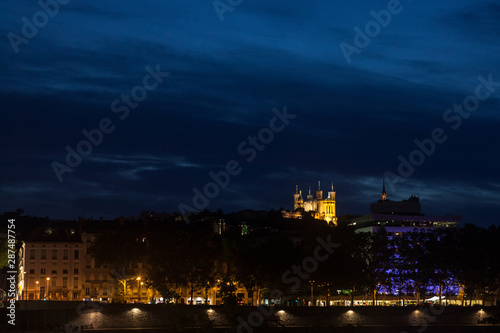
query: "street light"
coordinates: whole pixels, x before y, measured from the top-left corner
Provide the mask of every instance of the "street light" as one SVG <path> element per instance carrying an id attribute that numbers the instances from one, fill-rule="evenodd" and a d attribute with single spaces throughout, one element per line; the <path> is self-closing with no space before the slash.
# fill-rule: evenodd
<path id="1" fill-rule="evenodd" d="M 311 283 L 311 305 L 312 307 L 314 303 L 313 302 L 314 298 L 313 300 L 313 285 L 315 281 L 313 280 L 309 282 Z"/>
<path id="2" fill-rule="evenodd" d="M 141 290 L 141 286 L 142 282 L 140 281 L 141 279 L 141 277 L 139 277 L 136 279 L 138 282 L 138 302 L 142 301 L 141 300 L 140 298 L 141 298 L 140 292 Z"/>
<path id="3" fill-rule="evenodd" d="M 39 281 L 36 281 L 35 292 L 35 299 L 38 299 L 39 301 L 40 297 L 39 292 L 38 294 L 38 298 L 37 295 L 37 288 L 39 291 Z"/>
<path id="4" fill-rule="evenodd" d="M 47 294 L 46 299 L 48 300 L 50 297 L 48 287 L 49 289 L 49 283 L 50 277 L 47 277 L 46 280 L 46 296 Z"/>
<path id="5" fill-rule="evenodd" d="M 144 284 L 141 282 L 139 282 L 142 279 L 139 277 L 136 278 L 132 277 L 128 277 L 130 278 L 117 279 L 118 282 L 122 284 L 123 284 L 123 300 L 126 304 L 127 285 L 127 281 L 135 279 L 138 281 L 138 284 Z"/>

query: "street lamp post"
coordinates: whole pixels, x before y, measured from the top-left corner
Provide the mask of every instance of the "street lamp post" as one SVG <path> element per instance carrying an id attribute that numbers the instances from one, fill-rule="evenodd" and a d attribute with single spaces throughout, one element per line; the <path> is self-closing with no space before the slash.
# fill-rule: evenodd
<path id="1" fill-rule="evenodd" d="M 126 280 L 124 280 L 124 284 L 123 282 L 124 287 L 123 298 L 125 304 L 126 302 Z"/>
<path id="2" fill-rule="evenodd" d="M 134 277 L 132 277 L 128 278 L 118 279 L 118 282 L 122 284 L 123 284 L 123 301 L 126 303 L 127 284 L 128 279 L 129 280 L 133 280 L 134 278 Z M 143 282 L 141 282 L 141 278 L 139 277 L 135 278 L 138 281 L 139 289 L 139 293 L 140 291 L 140 286 L 143 285 Z M 140 301 L 140 297 L 139 295 L 139 299 Z"/>
<path id="3" fill-rule="evenodd" d="M 313 288 L 314 280 L 312 280 L 311 282 L 310 280 L 311 286 L 311 306 L 315 305 L 314 304 L 313 301 L 314 303 L 313 292 Z"/>
<path id="4" fill-rule="evenodd" d="M 137 278 L 138 284 L 138 302 L 142 301 L 141 300 L 141 293 L 140 295 L 141 290 L 141 286 L 142 282 L 140 281 L 141 279 L 141 277 L 139 277 Z"/>
<path id="5" fill-rule="evenodd" d="M 36 281 L 35 290 L 35 299 L 38 299 L 39 301 L 40 297 L 39 292 L 38 293 L 38 298 L 37 295 L 37 288 L 38 290 L 39 291 L 39 281 Z"/>
<path id="6" fill-rule="evenodd" d="M 50 277 L 47 277 L 46 280 L 46 299 L 49 300 L 50 296 L 49 291 L 48 287 L 49 289 L 49 283 Z"/>

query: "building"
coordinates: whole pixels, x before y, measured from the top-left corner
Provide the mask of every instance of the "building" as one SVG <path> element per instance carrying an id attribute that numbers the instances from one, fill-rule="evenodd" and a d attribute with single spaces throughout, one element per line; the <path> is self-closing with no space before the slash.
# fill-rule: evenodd
<path id="1" fill-rule="evenodd" d="M 356 227 L 356 232 L 376 232 L 380 227 L 384 227 L 389 234 L 399 234 L 403 232 L 413 231 L 416 228 L 444 228 L 449 227 L 458 228 L 462 218 L 461 216 L 440 215 L 428 216 L 421 213 L 421 205 L 418 197 L 411 195 L 408 199 L 400 201 L 392 201 L 387 199 L 387 194 L 385 190 L 385 183 L 383 183 L 382 193 L 381 191 L 382 199 L 370 205 L 370 214 L 355 218 L 348 221 L 348 225 Z"/>
<path id="2" fill-rule="evenodd" d="M 320 182 L 318 182 L 318 189 L 316 192 L 316 199 L 311 193 L 311 189 L 309 186 L 309 191 L 305 201 L 302 195 L 302 191 L 299 191 L 297 184 L 296 188 L 296 192 L 294 195 L 294 212 L 282 212 L 284 218 L 302 218 L 302 212 L 310 213 L 314 218 L 324 220 L 337 226 L 336 205 L 336 193 L 333 189 L 333 183 L 330 191 L 327 192 L 327 197 L 323 199 L 323 192 L 320 186 Z"/>
<path id="3" fill-rule="evenodd" d="M 419 215 L 423 215 L 421 212 L 421 208 L 419 198 L 413 195 L 408 199 L 400 201 L 392 201 L 387 198 L 387 194 L 385 188 L 385 181 L 383 181 L 382 195 L 382 199 L 370 205 L 370 209 L 371 213 L 381 214 L 412 215 L 418 216 Z"/>
<path id="4" fill-rule="evenodd" d="M 400 248 L 417 249 L 421 246 L 426 247 L 425 239 L 432 239 L 432 234 L 441 228 L 458 228 L 462 218 L 461 216 L 441 216 L 437 215 L 429 216 L 422 214 L 419 198 L 413 195 L 408 199 L 400 201 L 392 201 L 387 199 L 387 194 L 383 183 L 381 200 L 371 204 L 369 214 L 349 220 L 348 225 L 354 227 L 356 233 L 366 233 L 377 234 L 382 228 L 386 231 L 389 242 L 388 248 L 392 268 L 385 271 L 387 282 L 377 290 L 377 294 L 385 294 L 398 295 L 399 304 L 403 305 L 405 301 L 401 301 L 399 295 L 403 293 L 413 293 L 417 296 L 416 303 L 420 302 L 421 286 L 418 273 L 422 266 L 417 269 L 418 259 L 408 262 L 408 258 Z M 426 293 L 432 295 L 425 301 L 437 301 L 441 304 L 443 299 L 450 298 L 454 305 L 463 297 L 463 289 L 455 280 L 452 275 L 448 275 L 444 283 L 431 283 L 425 286 L 423 293 L 424 300 Z M 437 267 L 427 266 L 430 271 L 438 272 Z M 420 237 L 414 238 L 404 236 L 412 236 L 415 231 Z"/>
<path id="5" fill-rule="evenodd" d="M 96 263 L 90 250 L 100 232 L 105 228 L 116 228 L 120 226 L 121 221 L 94 221 L 88 220 L 77 226 L 68 220 L 66 225 L 59 227 L 47 227 L 37 234 L 22 241 L 18 256 L 18 300 L 79 301 L 124 302 L 174 302 L 188 304 L 222 304 L 222 297 L 220 293 L 220 286 L 216 285 L 195 290 L 191 301 L 191 290 L 186 286 L 180 285 L 176 287 L 179 297 L 175 299 L 163 300 L 153 289 L 148 287 L 147 278 L 142 263 L 136 263 L 131 267 L 118 271 L 106 266 L 101 266 Z M 252 297 L 240 283 L 235 282 L 235 295 L 241 304 L 250 304 Z M 219 219 L 213 226 L 215 232 L 225 232 L 227 225 L 223 219 Z M 253 292 L 253 299 L 257 301 L 257 293 Z M 246 232 L 246 224 L 240 228 Z M 139 223 L 133 220 L 129 223 Z"/>
<path id="6" fill-rule="evenodd" d="M 72 237 L 56 241 L 36 241 L 22 242 L 19 254 L 19 298 L 26 300 L 58 299 L 69 300 L 83 300 L 83 275 L 84 277 L 85 250 L 82 242 Z"/>
<path id="7" fill-rule="evenodd" d="M 126 301 L 146 300 L 151 297 L 151 291 L 145 287 L 140 278 L 141 267 L 137 267 L 138 276 L 124 277 L 105 266 L 97 265 L 89 250 L 97 235 L 93 233 L 79 231 L 78 228 L 52 228 L 48 227 L 41 235 L 32 239 L 23 241 L 20 248 L 18 258 L 18 298 L 24 300 L 45 300 L 78 301 L 85 300 L 111 302 L 113 298 L 123 293 L 123 285 L 127 290 Z"/>

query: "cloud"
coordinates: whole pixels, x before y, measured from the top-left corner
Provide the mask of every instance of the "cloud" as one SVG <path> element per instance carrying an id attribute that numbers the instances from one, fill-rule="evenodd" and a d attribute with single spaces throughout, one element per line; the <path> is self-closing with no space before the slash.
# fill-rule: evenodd
<path id="1" fill-rule="evenodd" d="M 137 213 L 142 210 L 175 211 L 181 201 L 192 199 L 192 189 L 208 182 L 208 172 L 220 170 L 228 160 L 240 158 L 236 146 L 268 123 L 273 108 L 287 107 L 297 118 L 237 177 L 212 205 L 226 210 L 290 207 L 290 196 L 298 182 L 306 189 L 309 183 L 333 181 L 338 191 L 338 213 L 366 213 L 370 202 L 377 199 L 383 172 L 398 169 L 398 155 L 407 156 L 415 148 L 414 139 L 425 139 L 434 128 L 446 126 L 442 118 L 445 111 L 475 91 L 478 76 L 491 74 L 499 82 L 497 32 L 494 28 L 500 11 L 497 3 L 489 1 L 404 2 L 404 10 L 347 65 L 337 45 L 343 41 L 352 41 L 355 26 L 363 27 L 372 18 L 369 11 L 385 9 L 387 1 L 333 3 L 326 1 L 243 2 L 221 22 L 210 3 L 178 1 L 113 2 L 105 1 L 70 2 L 15 55 L 7 39 L 0 46 L 0 94 L 5 112 L 1 112 L 2 134 L 0 152 L 6 157 L 0 164 L 5 181 L 0 209 L 11 210 L 24 206 L 27 213 L 72 218 L 82 213 L 110 217 Z M 484 223 L 495 222 L 498 178 L 496 156 L 499 98 L 497 94 L 481 104 L 479 110 L 464 121 L 460 130 L 448 132 L 449 139 L 396 190 L 400 199 L 417 191 L 430 211 L 439 211 L 439 204 L 474 220 L 473 203 L 480 202 Z M 95 128 L 103 117 L 112 119 L 117 128 L 59 185 L 49 163 L 64 160 L 67 145 L 73 147 L 84 138 L 81 131 Z M 157 65 L 172 74 L 121 122 L 111 110 L 111 102 L 141 82 L 147 66 Z M 0 4 L 1 31 L 21 33 L 23 15 L 29 18 L 39 9 L 36 3 L 5 1 Z"/>

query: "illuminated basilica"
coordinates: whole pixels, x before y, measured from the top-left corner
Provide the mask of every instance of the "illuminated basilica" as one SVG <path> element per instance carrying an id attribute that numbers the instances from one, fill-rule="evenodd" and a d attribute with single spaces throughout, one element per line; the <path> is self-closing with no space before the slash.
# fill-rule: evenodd
<path id="1" fill-rule="evenodd" d="M 320 186 L 320 182 L 318 182 L 318 189 L 316 192 L 316 199 L 311 193 L 311 189 L 309 186 L 309 191 L 305 201 L 302 195 L 302 191 L 299 191 L 298 186 L 296 186 L 296 192 L 294 195 L 294 211 L 283 215 L 290 218 L 302 218 L 302 212 L 309 212 L 314 218 L 324 220 L 337 226 L 335 190 L 334 192 L 332 183 L 331 191 L 327 191 L 327 197 L 323 199 L 323 192 Z"/>

